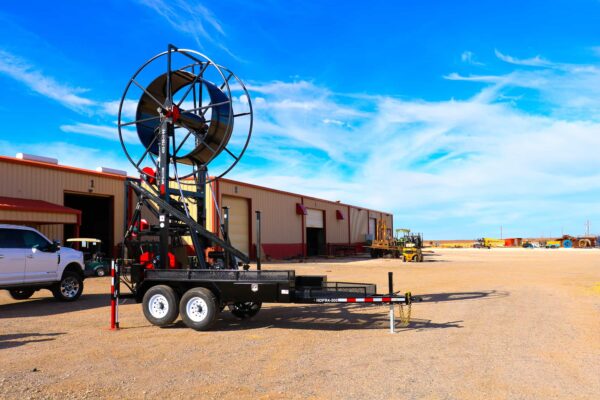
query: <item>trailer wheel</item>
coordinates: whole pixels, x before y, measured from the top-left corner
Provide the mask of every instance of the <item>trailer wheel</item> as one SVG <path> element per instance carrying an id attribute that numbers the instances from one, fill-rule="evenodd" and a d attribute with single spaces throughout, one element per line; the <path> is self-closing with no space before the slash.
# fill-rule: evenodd
<path id="1" fill-rule="evenodd" d="M 165 285 L 157 285 L 149 289 L 145 294 L 143 298 L 143 311 L 147 320 L 154 325 L 163 327 L 172 323 L 178 317 L 178 296 L 174 289 Z"/>
<path id="2" fill-rule="evenodd" d="M 258 313 L 261 308 L 262 304 L 261 302 L 239 302 L 232 305 L 228 305 L 230 310 L 234 316 L 240 319 L 245 319 L 253 317 Z"/>
<path id="3" fill-rule="evenodd" d="M 218 311 L 217 302 L 213 293 L 209 290 L 205 288 L 192 288 L 183 295 L 180 302 L 180 311 L 182 319 L 186 326 L 195 330 L 203 331 L 210 329 L 216 318 Z"/>

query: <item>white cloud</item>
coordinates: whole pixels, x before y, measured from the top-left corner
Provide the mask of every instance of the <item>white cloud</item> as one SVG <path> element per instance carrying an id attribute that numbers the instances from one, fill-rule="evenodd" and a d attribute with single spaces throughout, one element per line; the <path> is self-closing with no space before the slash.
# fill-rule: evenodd
<path id="1" fill-rule="evenodd" d="M 600 161 L 596 155 L 600 142 L 600 123 L 594 115 L 598 103 L 591 100 L 600 83 L 593 66 L 561 64 L 543 61 L 560 67 L 524 71 L 516 70 L 506 75 L 462 76 L 455 73 L 446 76 L 450 80 L 479 82 L 487 85 L 469 99 L 440 101 L 408 100 L 384 96 L 372 97 L 337 94 L 310 82 L 251 84 L 252 93 L 260 93 L 254 139 L 249 150 L 249 156 L 263 158 L 265 162 L 244 163 L 232 172 L 232 177 L 282 189 L 392 211 L 397 225 L 406 225 L 439 237 L 461 237 L 465 231 L 477 231 L 479 235 L 494 235 L 499 224 L 516 235 L 540 235 L 537 230 L 526 229 L 535 226 L 547 230 L 558 222 L 567 228 L 584 214 L 600 218 L 600 206 L 591 207 L 589 199 L 600 195 Z M 553 107 L 552 113 L 525 112 L 517 107 L 522 100 L 539 101 L 542 105 Z M 514 94 L 517 89 L 527 89 L 522 93 Z M 334 122 L 349 121 L 346 125 Z"/>
<path id="2" fill-rule="evenodd" d="M 118 129 L 116 125 L 113 126 L 99 125 L 78 122 L 80 123 L 61 125 L 60 128 L 63 132 L 80 134 L 114 141 L 118 141 L 119 139 Z M 121 129 L 125 143 L 139 144 L 139 142 L 137 135 L 133 129 L 123 128 Z"/>
<path id="3" fill-rule="evenodd" d="M 525 59 L 519 59 L 502 53 L 498 50 L 495 50 L 495 55 L 501 60 L 511 64 L 524 66 L 541 67 L 552 67 L 554 64 L 542 58 L 541 56 L 537 55 L 531 58 Z"/>
<path id="4" fill-rule="evenodd" d="M 472 65 L 482 66 L 486 64 L 481 63 L 483 62 L 476 61 L 474 53 L 470 51 L 464 51 L 461 55 L 461 61 Z"/>
<path id="5" fill-rule="evenodd" d="M 195 1 L 175 0 L 138 0 L 139 3 L 151 9 L 167 21 L 172 28 L 193 38 L 197 45 L 203 50 L 206 43 L 211 43 L 224 51 L 234 58 L 243 61 L 229 50 L 223 43 L 226 33 L 221 22 L 216 17 L 207 7 Z"/>
<path id="6" fill-rule="evenodd" d="M 560 63 L 549 61 L 538 56 L 524 60 L 520 60 L 498 52 L 500 58 L 518 67 L 515 71 L 502 75 L 471 75 L 465 76 L 454 72 L 446 75 L 445 79 L 457 81 L 466 81 L 493 84 L 497 88 L 508 88 L 535 91 L 539 98 L 519 92 L 516 97 L 521 100 L 512 99 L 517 105 L 519 101 L 535 102 L 558 117 L 570 119 L 600 120 L 600 68 L 595 65 Z M 521 66 L 526 66 L 532 68 L 520 69 Z"/>
<path id="7" fill-rule="evenodd" d="M 125 99 L 122 110 L 122 117 L 124 121 L 128 118 L 132 120 L 134 119 L 137 111 L 138 102 L 130 99 Z M 120 100 L 116 100 L 103 103 L 101 105 L 102 112 L 111 116 L 117 117 L 119 109 L 120 104 Z"/>
<path id="8" fill-rule="evenodd" d="M 69 108 L 79 112 L 88 110 L 89 107 L 95 105 L 94 101 L 81 95 L 88 90 L 76 87 L 71 87 L 57 81 L 53 78 L 43 74 L 40 70 L 33 66 L 23 59 L 4 50 L 0 50 L 0 72 L 25 85 L 30 89 L 35 92 L 56 101 Z"/>

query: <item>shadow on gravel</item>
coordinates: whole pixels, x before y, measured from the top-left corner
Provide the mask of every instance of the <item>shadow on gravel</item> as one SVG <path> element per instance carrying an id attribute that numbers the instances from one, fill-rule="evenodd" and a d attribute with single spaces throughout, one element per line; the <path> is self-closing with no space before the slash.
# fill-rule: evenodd
<path id="1" fill-rule="evenodd" d="M 371 329 L 384 330 L 389 329 L 389 306 L 353 305 L 341 305 L 337 306 L 319 305 L 310 306 L 286 307 L 275 307 L 263 309 L 253 319 L 241 321 L 226 311 L 220 314 L 217 321 L 211 330 L 218 331 L 227 331 L 270 328 L 333 331 L 358 330 L 367 330 Z M 413 319 L 409 326 L 400 328 L 397 307 L 396 314 L 397 329 L 408 330 L 420 330 L 454 328 L 462 328 L 456 323 L 461 321 L 442 323 L 433 323 L 428 320 Z M 175 327 L 186 327 L 180 321 Z"/>
<path id="2" fill-rule="evenodd" d="M 510 294 L 506 291 L 488 290 L 487 291 L 465 292 L 446 293 L 428 294 L 420 294 L 417 296 L 421 297 L 423 302 L 440 302 L 453 301 L 476 300 L 493 299 L 497 298 L 506 297 Z"/>
<path id="3" fill-rule="evenodd" d="M 31 343 L 49 341 L 55 340 L 55 336 L 63 335 L 66 333 L 22 333 L 20 334 L 14 334 L 0 335 L 0 350 L 22 346 Z M 30 339 L 32 338 L 38 338 L 36 339 Z"/>
<path id="4" fill-rule="evenodd" d="M 19 301 L 12 303 L 0 305 L 0 320 L 6 318 L 36 317 L 54 315 L 91 309 L 108 306 L 110 305 L 110 294 L 83 294 L 79 299 L 73 302 L 61 302 L 56 300 L 52 297 Z"/>

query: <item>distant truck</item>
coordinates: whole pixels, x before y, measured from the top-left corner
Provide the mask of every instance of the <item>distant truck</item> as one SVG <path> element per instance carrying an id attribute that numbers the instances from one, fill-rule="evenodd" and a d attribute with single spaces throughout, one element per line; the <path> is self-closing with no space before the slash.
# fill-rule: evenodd
<path id="1" fill-rule="evenodd" d="M 76 300 L 82 295 L 84 278 L 84 265 L 82 252 L 69 248 L 61 248 L 57 242 L 52 242 L 42 234 L 33 228 L 22 226 L 0 224 L 0 289 L 8 290 L 11 297 L 17 300 L 29 299 L 38 289 L 49 289 L 57 300 L 70 302 Z"/>
<path id="2" fill-rule="evenodd" d="M 493 247 L 505 247 L 505 240 L 501 239 L 489 238 L 481 238 L 477 240 L 477 241 L 473 246 L 473 247 L 478 248 L 487 248 L 489 249 Z"/>

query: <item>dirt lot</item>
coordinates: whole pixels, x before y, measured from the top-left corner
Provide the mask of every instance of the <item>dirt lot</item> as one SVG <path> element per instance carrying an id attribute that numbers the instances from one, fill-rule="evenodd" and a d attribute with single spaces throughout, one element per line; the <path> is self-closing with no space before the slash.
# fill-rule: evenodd
<path id="1" fill-rule="evenodd" d="M 148 325 L 138 304 L 128 302 L 120 307 L 123 330 L 109 332 L 108 278 L 88 279 L 82 300 L 72 304 L 56 303 L 45 290 L 37 293 L 32 300 L 16 302 L 5 292 L 0 293 L 0 398 L 203 398 L 228 399 L 257 398 L 372 399 L 415 398 L 438 399 L 548 399 L 552 398 L 597 399 L 600 392 L 600 250 L 497 250 L 439 250 L 429 263 L 405 264 L 397 260 L 352 259 L 304 263 L 267 265 L 279 269 L 295 268 L 298 273 L 327 274 L 330 280 L 376 282 L 381 292 L 387 288 L 387 271 L 395 271 L 397 288 L 424 295 L 426 301 L 413 307 L 413 322 L 393 336 L 388 331 L 387 307 L 313 305 L 266 305 L 252 321 L 241 322 L 224 312 L 211 332 L 195 332 L 184 327 L 180 322 L 165 330 Z"/>

